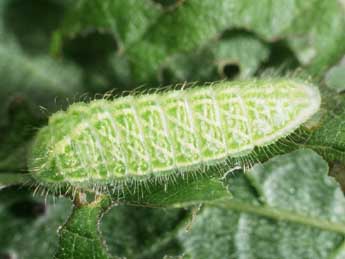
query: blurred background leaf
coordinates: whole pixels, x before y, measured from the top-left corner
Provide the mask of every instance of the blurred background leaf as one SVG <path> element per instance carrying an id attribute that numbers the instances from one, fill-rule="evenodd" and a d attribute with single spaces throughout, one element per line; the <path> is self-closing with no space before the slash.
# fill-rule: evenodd
<path id="1" fill-rule="evenodd" d="M 327 73 L 325 77 L 325 81 L 326 85 L 332 89 L 336 90 L 339 93 L 345 91 L 345 57 L 343 57 L 340 63 L 332 67 Z"/>
<path id="2" fill-rule="evenodd" d="M 164 10 L 159 12 L 158 8 L 148 7 L 153 1 L 129 1 L 124 10 L 118 7 L 118 1 L 95 1 L 91 4 L 86 1 L 81 2 L 66 15 L 63 25 L 58 33 L 60 42 L 57 46 L 61 47 L 65 37 L 71 37 L 92 29 L 107 30 L 115 37 L 121 46 L 121 54 L 127 55 L 131 64 L 132 75 L 138 83 L 151 80 L 157 76 L 157 72 L 174 54 L 190 52 L 214 40 L 214 44 L 220 44 L 222 32 L 232 29 L 240 29 L 252 32 L 266 42 L 284 41 L 294 51 L 297 58 L 313 75 L 317 76 L 340 58 L 345 49 L 344 43 L 345 27 L 344 7 L 337 1 L 329 1 L 315 0 L 311 1 L 287 0 L 257 2 L 250 0 L 242 1 L 218 1 L 216 5 L 212 0 L 203 1 L 193 0 L 185 1 L 172 10 Z M 125 24 L 125 33 L 119 31 L 119 24 Z M 132 30 L 139 18 L 142 25 Z M 133 18 L 128 21 L 123 16 Z M 121 15 L 117 12 L 121 10 Z M 131 36 L 133 32 L 136 36 Z"/>
<path id="3" fill-rule="evenodd" d="M 59 19 L 63 13 L 63 1 L 33 1 L 5 0 L 0 3 L 0 109 L 0 172 L 8 173 L 26 170 L 26 152 L 30 140 L 37 130 L 46 120 L 49 114 L 68 105 L 68 98 L 72 101 L 74 97 L 78 98 L 84 90 L 81 86 L 81 80 L 82 72 L 80 68 L 70 62 L 54 59 L 48 54 L 50 38 L 52 31 L 59 23 Z"/>
<path id="4" fill-rule="evenodd" d="M 46 201 L 44 198 L 32 197 L 32 192 L 21 188 L 12 187 L 1 190 L 0 195 L 0 249 L 0 258 L 43 259 L 52 258 L 57 247 L 57 230 L 59 226 L 65 222 L 70 213 L 71 207 L 71 202 L 64 198 L 54 200 L 50 196 Z"/>

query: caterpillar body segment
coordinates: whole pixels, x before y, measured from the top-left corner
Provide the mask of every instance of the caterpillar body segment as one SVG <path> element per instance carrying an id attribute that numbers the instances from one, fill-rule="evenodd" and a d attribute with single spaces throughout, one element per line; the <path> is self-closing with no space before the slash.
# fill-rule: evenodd
<path id="1" fill-rule="evenodd" d="M 181 90 L 175 90 L 158 93 L 122 97 L 112 100 L 95 100 L 88 103 L 74 103 L 65 111 L 58 112 L 50 117 L 48 125 L 40 130 L 33 144 L 30 161 L 30 169 L 36 179 L 44 184 L 65 182 L 74 185 L 100 180 L 110 181 L 161 176 L 194 170 L 199 168 L 224 162 L 228 158 L 245 158 L 257 147 L 267 146 L 292 133 L 318 111 L 321 100 L 318 88 L 303 81 L 287 79 L 264 79 L 230 82 L 219 82 L 210 85 Z"/>

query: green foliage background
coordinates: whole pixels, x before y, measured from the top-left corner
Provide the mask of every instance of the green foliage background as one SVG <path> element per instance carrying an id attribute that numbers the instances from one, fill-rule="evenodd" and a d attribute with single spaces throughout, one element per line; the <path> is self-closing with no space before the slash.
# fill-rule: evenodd
<path id="1" fill-rule="evenodd" d="M 345 70 L 345 2 L 341 0 L 216 0 L 78 0 L 1 0 L 0 8 L 0 258 L 52 258 L 57 250 L 56 258 L 133 258 L 137 259 L 172 258 L 194 259 L 219 258 L 345 258 L 345 199 L 341 189 L 345 184 L 344 170 L 345 154 Z M 266 73 L 273 75 L 293 75 L 297 71 L 319 83 L 323 96 L 323 106 L 315 121 L 310 123 L 308 140 L 295 146 L 296 151 L 275 157 L 245 174 L 235 172 L 224 179 L 194 179 L 169 186 L 165 192 L 158 185 L 144 198 L 129 194 L 107 213 L 101 223 L 96 222 L 108 205 L 102 202 L 76 207 L 64 228 L 60 232 L 60 244 L 56 232 L 72 212 L 72 203 L 65 197 L 32 196 L 33 188 L 8 185 L 23 180 L 26 173 L 26 156 L 31 140 L 38 128 L 45 125 L 50 114 L 57 110 L 66 108 L 72 102 L 94 98 L 111 90 L 116 94 L 135 89 L 140 85 L 144 89 L 192 81 L 205 82 L 218 80 L 256 77 Z M 107 252 L 98 233 L 98 226 L 107 244 Z"/>

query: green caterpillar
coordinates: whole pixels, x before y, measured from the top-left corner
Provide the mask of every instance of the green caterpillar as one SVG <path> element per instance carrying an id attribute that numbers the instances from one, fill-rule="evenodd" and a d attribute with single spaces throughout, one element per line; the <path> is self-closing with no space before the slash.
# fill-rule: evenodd
<path id="1" fill-rule="evenodd" d="M 39 131 L 33 144 L 29 166 L 34 178 L 43 184 L 56 183 L 67 183 L 73 185 L 81 185 L 99 181 L 117 181 L 129 179 L 143 179 L 148 176 L 152 177 L 167 176 L 181 172 L 195 171 L 204 166 L 215 165 L 223 162 L 228 158 L 239 158 L 249 156 L 255 147 L 262 147 L 271 144 L 295 131 L 300 125 L 308 120 L 319 109 L 321 100 L 318 88 L 306 82 L 282 78 L 213 83 L 207 86 L 156 93 L 122 97 L 112 100 L 95 100 L 88 103 L 74 103 L 65 111 L 60 111 L 50 117 L 48 125 Z"/>

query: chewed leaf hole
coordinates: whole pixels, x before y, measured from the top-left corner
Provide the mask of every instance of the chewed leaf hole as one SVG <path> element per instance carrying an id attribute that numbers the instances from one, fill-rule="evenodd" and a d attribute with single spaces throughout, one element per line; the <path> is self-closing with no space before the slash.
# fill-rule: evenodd
<path id="1" fill-rule="evenodd" d="M 233 79 L 239 76 L 241 70 L 239 65 L 235 63 L 226 63 L 228 64 L 224 64 L 221 71 L 223 76 L 229 79 Z"/>

